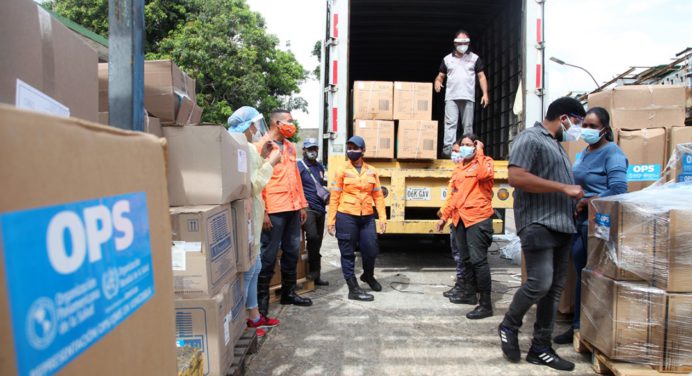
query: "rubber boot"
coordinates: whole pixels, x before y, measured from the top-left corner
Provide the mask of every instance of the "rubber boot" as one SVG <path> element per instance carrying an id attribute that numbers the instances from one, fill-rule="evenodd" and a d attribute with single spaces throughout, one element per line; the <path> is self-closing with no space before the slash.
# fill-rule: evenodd
<path id="1" fill-rule="evenodd" d="M 478 303 L 477 292 L 475 281 L 472 281 L 470 277 L 465 277 L 463 281 L 463 290 L 461 294 L 450 297 L 449 300 L 451 303 L 458 304 L 462 304 L 475 305 Z"/>
<path id="2" fill-rule="evenodd" d="M 374 277 L 374 271 L 370 271 L 366 272 L 365 271 L 360 275 L 360 280 L 368 284 L 373 291 L 377 291 L 378 292 L 382 290 L 382 286 L 380 284 Z"/>
<path id="3" fill-rule="evenodd" d="M 302 297 L 295 292 L 296 282 L 296 272 L 282 272 L 282 293 L 280 301 L 280 304 L 285 305 L 307 306 L 311 306 L 313 304 L 311 299 Z"/>
<path id="4" fill-rule="evenodd" d="M 479 305 L 472 311 L 466 314 L 467 318 L 472 320 L 481 319 L 493 316 L 492 304 L 491 299 L 491 292 L 481 292 L 480 294 Z"/>
<path id="5" fill-rule="evenodd" d="M 354 277 L 350 277 L 352 278 L 346 279 L 349 291 L 348 295 L 348 299 L 352 300 L 363 301 L 374 301 L 374 296 L 365 292 L 359 285 L 357 279 Z"/>
<path id="6" fill-rule="evenodd" d="M 258 309 L 261 315 L 268 318 L 269 303 L 270 285 L 270 281 L 272 276 L 264 276 L 260 275 L 258 278 L 257 296 L 258 300 Z"/>
<path id="7" fill-rule="evenodd" d="M 463 282 L 461 278 L 457 278 L 455 283 L 453 287 L 449 290 L 443 292 L 443 296 L 447 298 L 451 298 L 452 296 L 459 295 L 463 292 Z"/>

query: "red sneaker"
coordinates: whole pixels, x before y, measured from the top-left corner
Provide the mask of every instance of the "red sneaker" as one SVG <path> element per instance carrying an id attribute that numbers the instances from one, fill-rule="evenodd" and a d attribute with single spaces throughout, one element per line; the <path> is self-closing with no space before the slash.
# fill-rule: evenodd
<path id="1" fill-rule="evenodd" d="M 274 318 L 270 318 L 265 316 L 261 316 L 261 318 L 258 324 L 258 326 L 265 327 L 273 327 L 277 326 L 281 323 L 278 319 Z"/>
<path id="2" fill-rule="evenodd" d="M 266 335 L 266 331 L 265 330 L 260 328 L 257 328 L 255 329 L 257 337 L 264 337 Z"/>
<path id="3" fill-rule="evenodd" d="M 254 329 L 258 328 L 262 326 L 263 320 L 261 316 L 260 315 L 260 319 L 255 323 L 250 319 L 247 319 L 247 326 Z"/>

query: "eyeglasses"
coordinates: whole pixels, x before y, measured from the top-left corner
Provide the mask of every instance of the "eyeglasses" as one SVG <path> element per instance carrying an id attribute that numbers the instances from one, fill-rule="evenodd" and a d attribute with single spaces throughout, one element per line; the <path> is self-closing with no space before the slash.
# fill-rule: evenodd
<path id="1" fill-rule="evenodd" d="M 584 121 L 584 117 L 571 113 L 570 112 L 569 116 L 577 118 L 580 123 L 582 123 Z"/>

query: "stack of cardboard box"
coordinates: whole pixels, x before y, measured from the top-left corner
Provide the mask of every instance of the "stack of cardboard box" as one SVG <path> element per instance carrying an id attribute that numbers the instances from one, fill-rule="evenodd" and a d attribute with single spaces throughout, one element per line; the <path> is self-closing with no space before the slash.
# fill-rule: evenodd
<path id="1" fill-rule="evenodd" d="M 400 159 L 420 159 L 424 160 L 437 159 L 437 121 L 430 120 L 432 115 L 432 83 L 356 81 L 353 88 L 354 122 L 353 134 L 363 137 L 366 143 L 366 158 L 378 158 L 391 159 L 395 157 L 395 145 L 396 143 L 396 157 Z M 393 137 L 397 135 L 395 142 Z"/>
<path id="2" fill-rule="evenodd" d="M 590 108 L 603 107 L 609 112 L 617 143 L 628 157 L 629 163 L 627 175 L 629 191 L 633 192 L 647 187 L 659 180 L 669 158 L 672 145 L 684 142 L 692 142 L 692 128 L 685 128 L 686 88 L 683 86 L 667 85 L 634 85 L 619 87 L 606 91 L 589 95 L 588 102 Z"/>
<path id="3" fill-rule="evenodd" d="M 233 361 L 235 344 L 246 328 L 245 296 L 242 273 L 250 269 L 253 258 L 251 243 L 250 173 L 248 169 L 248 143 L 243 134 L 231 134 L 221 125 L 164 126 L 162 130 L 168 144 L 168 186 L 173 238 L 172 248 L 174 289 L 176 297 L 175 312 L 178 346 L 193 346 L 203 350 L 205 375 L 225 375 Z"/>
<path id="4" fill-rule="evenodd" d="M 151 133 L 156 133 L 160 125 L 175 125 L 179 126 L 196 125 L 201 122 L 202 108 L 197 105 L 196 98 L 196 81 L 180 70 L 176 64 L 169 60 L 158 60 L 154 61 L 145 61 L 144 68 L 144 105 L 151 118 L 157 120 L 147 120 L 154 123 Z M 99 120 L 103 123 L 108 123 L 108 63 L 102 63 L 98 65 L 99 88 Z M 144 130 L 150 131 L 148 123 Z M 157 134 L 160 138 L 162 134 Z"/>
<path id="5" fill-rule="evenodd" d="M 594 200 L 589 227 L 589 243 L 587 269 L 582 273 L 582 294 L 581 337 L 612 359 L 651 364 L 661 371 L 680 372 L 692 372 L 692 252 L 692 224 L 688 221 L 692 213 L 692 203 L 688 200 L 692 192 L 692 185 L 674 184 L 613 197 Z"/>

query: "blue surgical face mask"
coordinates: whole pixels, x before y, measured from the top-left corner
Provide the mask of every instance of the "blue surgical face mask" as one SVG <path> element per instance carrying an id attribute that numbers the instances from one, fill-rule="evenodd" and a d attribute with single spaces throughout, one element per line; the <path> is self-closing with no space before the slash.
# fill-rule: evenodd
<path id="1" fill-rule="evenodd" d="M 452 151 L 451 155 L 451 159 L 454 163 L 458 163 L 462 161 L 463 159 L 460 152 Z"/>
<path id="2" fill-rule="evenodd" d="M 465 159 L 469 159 L 474 155 L 475 151 L 475 147 L 471 146 L 461 146 L 460 149 L 460 153 L 461 157 Z"/>
<path id="3" fill-rule="evenodd" d="M 586 142 L 591 145 L 596 144 L 601 139 L 602 135 L 600 130 L 593 129 L 589 128 L 582 128 L 581 131 L 580 137 Z"/>

